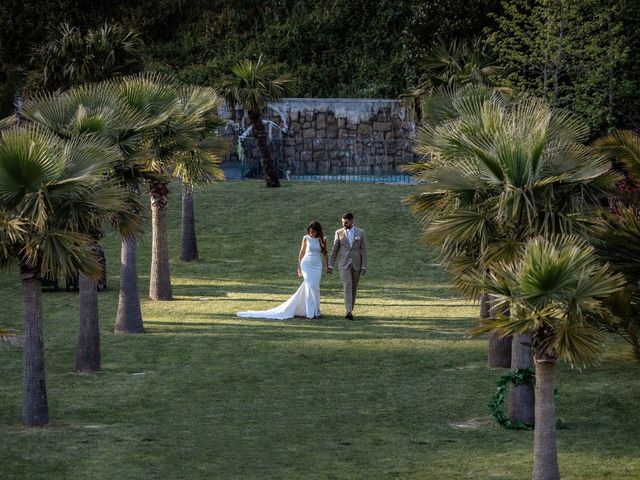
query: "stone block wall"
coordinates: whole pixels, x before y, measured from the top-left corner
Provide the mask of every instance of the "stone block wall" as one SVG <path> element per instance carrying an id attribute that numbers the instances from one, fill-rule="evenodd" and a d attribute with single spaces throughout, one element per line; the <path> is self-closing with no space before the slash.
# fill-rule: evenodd
<path id="1" fill-rule="evenodd" d="M 272 150 L 281 170 L 287 169 L 292 175 L 391 175 L 400 174 L 399 166 L 420 159 L 413 151 L 416 125 L 408 118 L 404 109 L 396 99 L 322 99 L 288 98 L 279 102 L 270 104 L 265 117 L 271 128 Z M 260 158 L 251 135 L 242 141 L 245 162 Z M 234 112 L 236 118 L 242 118 L 242 112 Z M 245 126 L 240 124 L 237 135 L 241 133 Z M 232 117 L 231 112 L 221 112 L 228 117 Z"/>

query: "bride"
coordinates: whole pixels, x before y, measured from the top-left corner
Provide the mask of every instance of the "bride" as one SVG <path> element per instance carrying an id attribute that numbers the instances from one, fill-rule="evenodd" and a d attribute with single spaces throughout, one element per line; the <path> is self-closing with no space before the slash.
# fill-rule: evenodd
<path id="1" fill-rule="evenodd" d="M 325 265 L 327 261 L 327 242 L 319 222 L 313 221 L 307 226 L 307 234 L 303 237 L 298 259 L 298 277 L 302 276 L 304 281 L 297 291 L 284 303 L 271 309 L 263 311 L 246 311 L 237 313 L 237 317 L 275 319 L 289 319 L 295 316 L 310 318 L 320 317 L 320 283 L 323 267 L 323 257 Z"/>

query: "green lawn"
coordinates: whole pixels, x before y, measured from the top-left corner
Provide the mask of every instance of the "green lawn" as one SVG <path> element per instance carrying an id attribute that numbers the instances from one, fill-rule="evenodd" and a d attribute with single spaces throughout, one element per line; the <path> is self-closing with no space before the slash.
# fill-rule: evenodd
<path id="1" fill-rule="evenodd" d="M 478 308 L 451 290 L 448 279 L 419 240 L 419 227 L 400 200 L 417 187 L 345 184 L 285 184 L 280 190 L 265 189 L 259 181 L 221 183 L 196 193 L 201 261 L 185 265 L 178 260 L 179 228 L 179 188 L 173 191 L 171 253 L 175 302 L 142 302 L 146 334 L 134 336 L 112 334 L 117 300 L 119 241 L 112 235 L 104 243 L 108 264 L 109 291 L 101 293 L 103 372 L 97 375 L 73 374 L 78 293 L 61 291 L 44 293 L 47 375 L 51 423 L 46 429 L 25 429 L 20 426 L 21 349 L 0 345 L 0 479 L 199 479 L 292 478 L 315 479 L 530 479 L 533 433 L 504 431 L 491 420 L 487 407 L 501 371 L 485 368 L 486 339 L 464 339 Z M 559 460 L 563 479 L 639 479 L 637 407 L 640 396 L 639 365 L 631 359 L 626 344 L 612 338 L 601 365 L 581 372 L 560 364 L 558 414 L 570 428 L 558 432 Z M 321 285 L 323 318 L 316 320 L 271 321 L 238 319 L 234 312 L 272 307 L 292 294 L 300 283 L 295 275 L 298 246 L 308 220 L 320 220 L 330 240 L 343 212 L 353 210 L 357 224 L 368 232 L 369 271 L 360 286 L 355 322 L 344 321 L 339 275 L 325 276 Z M 1 324 L 20 329 L 20 292 L 16 270 L 0 275 Z M 141 294 L 147 297 L 150 237 L 140 247 Z"/>

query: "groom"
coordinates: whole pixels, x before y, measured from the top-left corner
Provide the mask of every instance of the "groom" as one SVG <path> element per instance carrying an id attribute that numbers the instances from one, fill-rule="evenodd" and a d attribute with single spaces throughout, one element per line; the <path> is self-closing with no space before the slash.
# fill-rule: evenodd
<path id="1" fill-rule="evenodd" d="M 332 273 L 334 264 L 337 258 L 338 266 L 344 290 L 344 297 L 346 312 L 345 318 L 349 320 L 353 320 L 353 315 L 352 313 L 355 302 L 358 283 L 361 275 L 365 275 L 367 268 L 367 247 L 365 235 L 365 231 L 354 226 L 353 217 L 353 213 L 347 213 L 342 216 L 342 222 L 343 228 L 336 230 L 331 255 L 328 262 L 327 273 Z"/>

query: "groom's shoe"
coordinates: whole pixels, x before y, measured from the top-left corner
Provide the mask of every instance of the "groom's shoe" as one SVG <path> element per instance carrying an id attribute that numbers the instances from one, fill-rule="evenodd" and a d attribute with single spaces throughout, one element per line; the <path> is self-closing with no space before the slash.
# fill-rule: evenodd
<path id="1" fill-rule="evenodd" d="M 354 318 L 351 312 L 350 312 L 346 314 L 345 319 L 349 320 L 353 320 Z"/>

